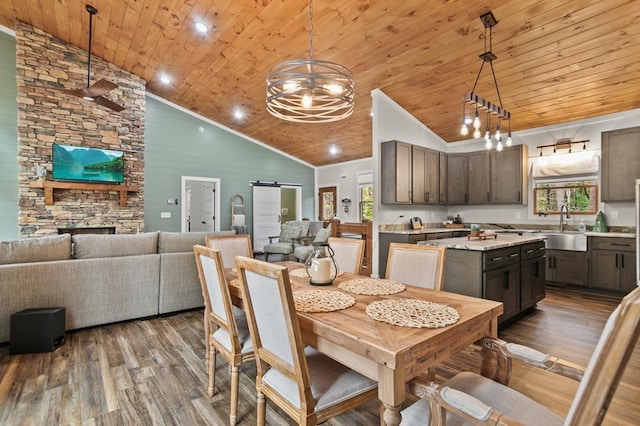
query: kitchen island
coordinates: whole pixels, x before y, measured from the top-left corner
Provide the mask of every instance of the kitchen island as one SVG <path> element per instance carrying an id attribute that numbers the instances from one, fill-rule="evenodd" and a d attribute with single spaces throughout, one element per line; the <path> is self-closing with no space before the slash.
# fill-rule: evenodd
<path id="1" fill-rule="evenodd" d="M 447 248 L 445 269 L 444 290 L 466 295 L 499 301 L 504 304 L 504 314 L 498 319 L 501 324 L 535 307 L 537 302 L 545 297 L 545 255 L 544 235 L 511 235 L 500 234 L 484 239 L 462 237 L 417 242 L 419 244 L 443 246 Z"/>

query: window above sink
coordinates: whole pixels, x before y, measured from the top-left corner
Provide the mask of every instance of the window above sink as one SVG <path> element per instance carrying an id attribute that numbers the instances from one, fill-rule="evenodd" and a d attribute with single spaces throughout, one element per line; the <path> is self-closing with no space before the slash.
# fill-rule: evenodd
<path id="1" fill-rule="evenodd" d="M 560 215 L 560 209 L 563 204 L 567 205 L 571 214 L 584 215 L 595 215 L 598 210 L 598 180 L 572 180 L 574 181 L 552 182 L 537 182 L 533 190 L 534 194 L 534 215 Z"/>

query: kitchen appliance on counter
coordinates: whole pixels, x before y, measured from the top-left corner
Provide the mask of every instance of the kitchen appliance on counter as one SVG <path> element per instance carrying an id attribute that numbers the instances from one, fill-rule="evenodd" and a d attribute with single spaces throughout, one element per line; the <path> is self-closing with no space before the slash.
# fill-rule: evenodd
<path id="1" fill-rule="evenodd" d="M 422 229 L 422 222 L 420 218 L 418 217 L 412 217 L 409 222 L 410 222 L 410 228 L 415 230 L 416 229 Z"/>

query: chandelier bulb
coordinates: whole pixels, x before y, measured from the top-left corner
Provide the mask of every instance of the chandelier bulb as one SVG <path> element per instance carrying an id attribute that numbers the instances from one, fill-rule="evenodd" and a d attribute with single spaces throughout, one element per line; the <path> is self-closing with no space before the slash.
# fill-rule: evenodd
<path id="1" fill-rule="evenodd" d="M 312 97 L 308 94 L 304 94 L 302 100 L 302 106 L 305 108 L 310 108 L 312 105 Z"/>
<path id="2" fill-rule="evenodd" d="M 491 142 L 491 138 L 490 131 L 487 129 L 484 136 L 486 142 L 489 143 Z"/>
<path id="3" fill-rule="evenodd" d="M 469 130 L 466 124 L 466 123 L 463 122 L 461 128 L 461 135 L 463 136 L 467 136 L 469 132 Z"/>
<path id="4" fill-rule="evenodd" d="M 476 111 L 474 120 L 473 121 L 473 125 L 474 129 L 480 129 L 481 125 L 481 122 L 478 115 L 478 112 Z"/>
<path id="5" fill-rule="evenodd" d="M 474 131 L 473 136 L 475 139 L 479 139 L 481 137 L 481 133 L 479 129 L 476 128 Z"/>
<path id="6" fill-rule="evenodd" d="M 508 136 L 506 142 L 506 146 L 509 147 L 513 146 L 512 145 L 512 139 L 511 134 L 509 131 Z"/>
<path id="7" fill-rule="evenodd" d="M 490 138 L 486 140 L 485 147 L 487 150 L 491 150 L 493 148 L 493 144 Z"/>
<path id="8" fill-rule="evenodd" d="M 496 149 L 499 153 L 500 152 L 503 150 L 503 144 L 501 140 L 500 140 L 497 142 Z"/>
<path id="9" fill-rule="evenodd" d="M 501 135 L 499 126 L 496 126 L 496 131 L 494 136 L 497 141 L 501 140 Z"/>

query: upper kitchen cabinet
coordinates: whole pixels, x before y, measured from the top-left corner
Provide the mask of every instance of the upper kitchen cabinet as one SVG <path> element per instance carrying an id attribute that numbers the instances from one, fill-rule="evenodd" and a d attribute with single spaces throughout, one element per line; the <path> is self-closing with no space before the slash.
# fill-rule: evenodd
<path id="1" fill-rule="evenodd" d="M 447 205 L 458 205 L 467 204 L 468 200 L 468 156 L 465 152 L 458 154 L 447 154 Z"/>
<path id="2" fill-rule="evenodd" d="M 527 204 L 528 172 L 528 151 L 526 145 L 517 145 L 510 147 L 505 147 L 502 152 L 495 151 L 491 151 L 491 203 L 496 204 Z"/>
<path id="3" fill-rule="evenodd" d="M 397 141 L 390 141 L 381 143 L 381 200 L 383 204 L 410 204 L 412 201 L 411 190 L 412 192 L 412 145 L 410 144 Z"/>
<path id="4" fill-rule="evenodd" d="M 439 156 L 439 201 L 441 205 L 447 205 L 447 169 L 448 171 L 447 162 L 447 154 L 440 151 Z"/>
<path id="5" fill-rule="evenodd" d="M 640 179 L 640 127 L 635 127 L 605 132 L 602 132 L 602 150 L 601 197 L 603 202 L 631 202 L 635 200 L 634 184 L 636 179 Z"/>
<path id="6" fill-rule="evenodd" d="M 468 204 L 489 204 L 491 201 L 491 159 L 489 151 L 478 151 L 468 153 Z"/>
<path id="7" fill-rule="evenodd" d="M 412 204 L 440 204 L 440 186 L 439 182 L 440 178 L 439 168 L 440 164 L 439 155 L 438 151 L 433 150 L 418 146 L 412 145 Z"/>

